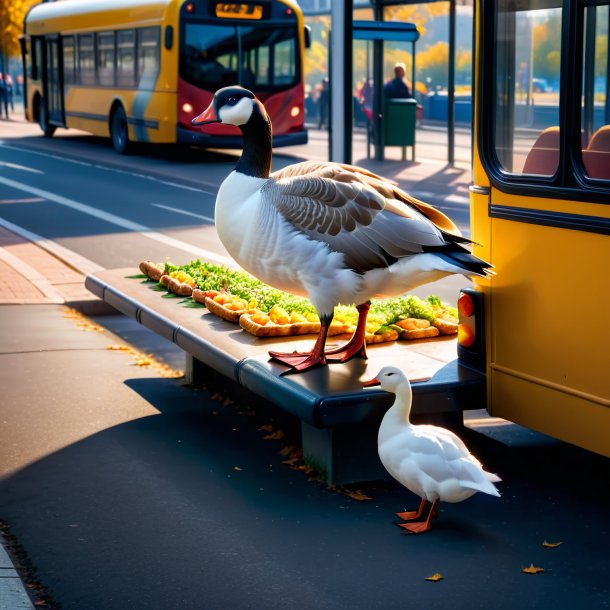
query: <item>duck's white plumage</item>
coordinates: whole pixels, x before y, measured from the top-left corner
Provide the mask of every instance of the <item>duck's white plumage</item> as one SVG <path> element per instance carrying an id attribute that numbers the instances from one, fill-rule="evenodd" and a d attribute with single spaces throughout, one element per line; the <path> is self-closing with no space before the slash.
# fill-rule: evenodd
<path id="1" fill-rule="evenodd" d="M 366 303 L 375 296 L 398 296 L 417 286 L 453 273 L 484 275 L 489 265 L 468 252 L 455 224 L 441 212 L 411 197 L 383 178 L 357 167 L 333 163 L 308 162 L 298 163 L 271 174 L 271 125 L 263 106 L 249 91 L 235 86 L 217 92 L 212 106 L 193 121 L 196 125 L 214 115 L 216 121 L 240 126 L 244 139 L 244 151 L 236 168 L 221 185 L 216 202 L 216 225 L 220 239 L 239 265 L 266 283 L 291 293 L 308 296 L 322 318 L 324 326 L 338 303 Z M 314 364 L 323 363 L 324 353 Z"/>
<path id="2" fill-rule="evenodd" d="M 379 383 L 384 390 L 395 394 L 395 401 L 384 416 L 378 432 L 378 451 L 381 462 L 392 477 L 425 501 L 435 504 L 439 501 L 454 503 L 463 501 L 478 492 L 501 496 L 493 483 L 502 480 L 496 475 L 485 471 L 477 458 L 473 456 L 460 438 L 450 430 L 432 425 L 412 425 L 409 419 L 412 395 L 408 378 L 397 367 L 384 367 L 368 385 Z"/>

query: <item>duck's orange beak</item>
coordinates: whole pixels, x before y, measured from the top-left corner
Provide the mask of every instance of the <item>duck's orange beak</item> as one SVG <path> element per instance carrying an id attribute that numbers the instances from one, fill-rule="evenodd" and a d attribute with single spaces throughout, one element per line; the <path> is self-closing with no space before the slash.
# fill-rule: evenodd
<path id="1" fill-rule="evenodd" d="M 370 387 L 378 385 L 380 385 L 380 383 L 378 379 L 377 378 L 373 378 L 373 379 L 363 382 L 363 387 Z"/>
<path id="2" fill-rule="evenodd" d="M 192 118 L 191 125 L 201 125 L 219 122 L 221 122 L 217 116 L 213 106 L 213 101 L 208 108 L 202 113 L 193 119 Z"/>

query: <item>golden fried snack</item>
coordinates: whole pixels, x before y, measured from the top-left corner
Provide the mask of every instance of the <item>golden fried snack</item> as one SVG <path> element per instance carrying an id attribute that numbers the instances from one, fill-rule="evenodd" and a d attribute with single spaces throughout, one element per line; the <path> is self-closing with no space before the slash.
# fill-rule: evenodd
<path id="1" fill-rule="evenodd" d="M 396 321 L 395 325 L 400 327 L 405 330 L 415 330 L 429 328 L 431 323 L 426 319 L 412 318 L 407 318 Z"/>
<path id="2" fill-rule="evenodd" d="M 234 296 L 227 293 L 219 293 L 214 297 L 205 297 L 204 302 L 209 311 L 227 321 L 234 323 L 238 323 L 241 315 L 247 312 L 247 304 L 243 300 L 243 304 L 238 302 Z"/>
<path id="3" fill-rule="evenodd" d="M 148 278 L 154 281 L 159 281 L 161 277 L 165 273 L 165 269 L 164 265 L 159 263 L 155 263 L 151 261 L 144 261 L 140 263 L 139 268 Z"/>
<path id="4" fill-rule="evenodd" d="M 458 324 L 455 322 L 437 317 L 432 325 L 438 329 L 441 335 L 450 335 L 458 333 Z"/>
<path id="5" fill-rule="evenodd" d="M 214 290 L 210 290 L 204 291 L 197 288 L 194 288 L 191 295 L 194 300 L 199 303 L 205 304 L 205 298 L 207 297 L 212 298 L 220 293 Z"/>
<path id="6" fill-rule="evenodd" d="M 403 329 L 400 335 L 400 339 L 407 340 L 411 340 L 418 339 L 435 337 L 439 335 L 439 329 L 434 326 L 428 326 L 430 327 L 410 330 Z"/>

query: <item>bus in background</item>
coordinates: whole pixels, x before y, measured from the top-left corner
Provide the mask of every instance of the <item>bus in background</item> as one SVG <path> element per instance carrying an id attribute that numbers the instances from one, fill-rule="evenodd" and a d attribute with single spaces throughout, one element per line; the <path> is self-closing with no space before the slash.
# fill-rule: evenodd
<path id="1" fill-rule="evenodd" d="M 189 122 L 199 111 L 209 105 L 216 90 L 227 85 L 240 84 L 252 90 L 265 105 L 274 125 L 273 143 L 275 147 L 305 143 L 304 112 L 303 59 L 307 35 L 300 8 L 289 0 L 256 0 L 251 3 L 228 3 L 211 0 L 107 0 L 100 2 L 85 0 L 61 0 L 36 5 L 26 15 L 21 43 L 24 65 L 25 112 L 28 120 L 39 123 L 44 134 L 50 138 L 58 127 L 76 128 L 101 136 L 110 136 L 117 152 L 126 154 L 131 142 L 179 143 L 226 148 L 241 147 L 241 135 L 236 127 L 216 124 L 195 128 Z"/>
<path id="2" fill-rule="evenodd" d="M 608 46 L 609 0 L 478 0 L 476 4 L 476 79 L 474 121 L 473 182 L 471 189 L 471 236 L 476 254 L 496 266 L 494 278 L 475 282 L 476 290 L 464 290 L 458 302 L 461 320 L 458 342 L 458 357 L 485 372 L 489 413 L 610 457 L 610 327 L 607 314 L 610 297 L 610 50 Z M 536 104 L 531 104 L 531 95 L 536 93 L 532 75 L 542 68 L 560 84 L 558 90 L 537 92 Z"/>

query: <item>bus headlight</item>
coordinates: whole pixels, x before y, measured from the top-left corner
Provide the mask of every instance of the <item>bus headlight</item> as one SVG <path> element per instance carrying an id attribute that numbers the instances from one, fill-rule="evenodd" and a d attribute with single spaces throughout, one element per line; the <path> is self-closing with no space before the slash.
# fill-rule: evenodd
<path id="1" fill-rule="evenodd" d="M 186 102 L 182 105 L 182 110 L 184 113 L 191 114 L 193 111 L 193 107 L 190 103 Z"/>
<path id="2" fill-rule="evenodd" d="M 294 118 L 296 118 L 300 113 L 300 108 L 297 106 L 293 106 L 290 111 L 290 116 Z"/>

